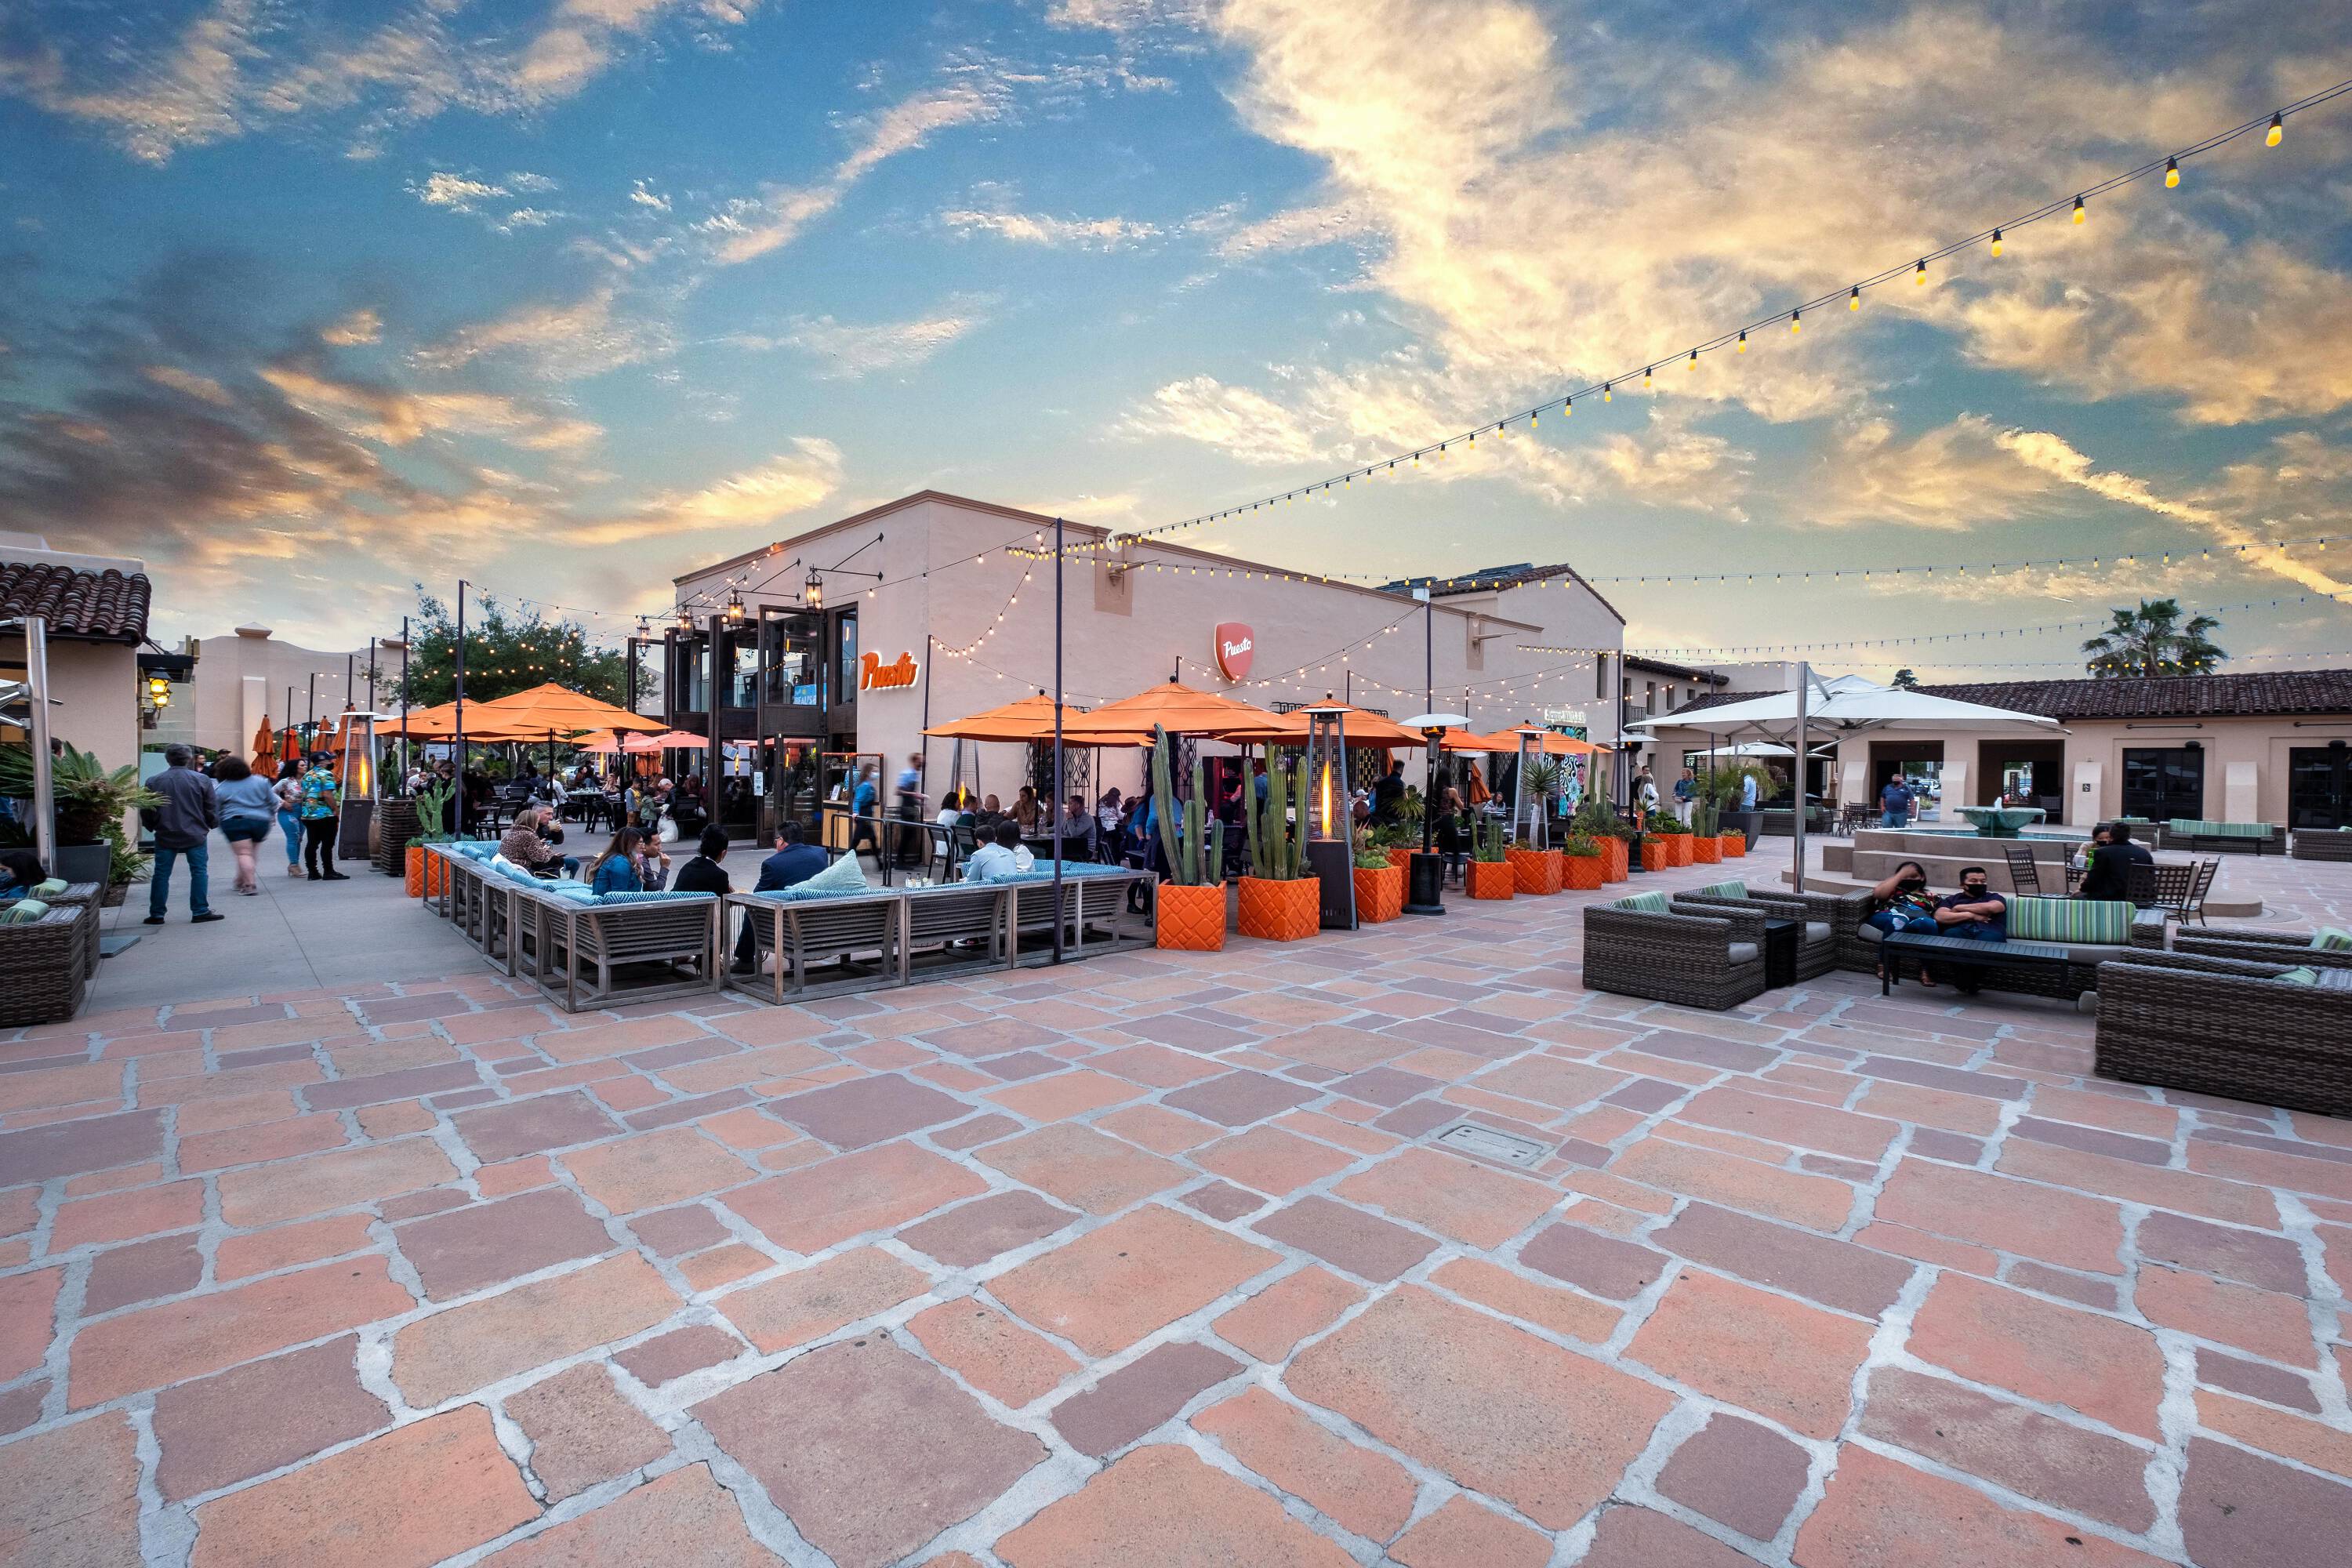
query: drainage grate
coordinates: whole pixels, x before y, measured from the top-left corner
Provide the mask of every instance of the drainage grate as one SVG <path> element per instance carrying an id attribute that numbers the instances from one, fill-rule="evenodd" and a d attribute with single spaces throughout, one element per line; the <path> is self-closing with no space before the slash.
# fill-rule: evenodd
<path id="1" fill-rule="evenodd" d="M 1465 1152 L 1521 1166 L 1534 1166 L 1549 1152 L 1546 1144 L 1467 1122 L 1455 1125 L 1438 1134 L 1433 1141 Z"/>

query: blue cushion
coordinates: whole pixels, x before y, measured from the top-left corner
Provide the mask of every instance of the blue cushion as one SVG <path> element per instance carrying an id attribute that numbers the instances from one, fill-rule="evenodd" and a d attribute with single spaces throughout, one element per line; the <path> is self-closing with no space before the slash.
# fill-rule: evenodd
<path id="1" fill-rule="evenodd" d="M 666 891 L 626 891 L 591 896 L 599 906 L 610 906 L 662 901 L 697 900 L 709 901 L 716 897 L 712 893 Z"/>

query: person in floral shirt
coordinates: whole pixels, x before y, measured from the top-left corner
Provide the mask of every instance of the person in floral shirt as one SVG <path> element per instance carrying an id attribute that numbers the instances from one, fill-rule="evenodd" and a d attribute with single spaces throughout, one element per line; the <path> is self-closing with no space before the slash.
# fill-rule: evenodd
<path id="1" fill-rule="evenodd" d="M 302 776 L 298 815 L 303 829 L 305 862 L 310 880 L 350 879 L 334 869 L 333 857 L 339 825 L 341 786 L 324 755 L 314 757 L 311 765 Z"/>

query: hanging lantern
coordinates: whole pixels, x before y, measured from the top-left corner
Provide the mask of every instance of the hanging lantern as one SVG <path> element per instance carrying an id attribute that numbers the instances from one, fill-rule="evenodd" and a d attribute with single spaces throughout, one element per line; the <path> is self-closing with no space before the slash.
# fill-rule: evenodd
<path id="1" fill-rule="evenodd" d="M 731 624 L 739 624 L 743 620 L 745 614 L 745 606 L 739 592 L 731 589 L 724 610 L 725 619 Z"/>
<path id="2" fill-rule="evenodd" d="M 805 608 L 812 611 L 823 610 L 824 605 L 824 590 L 821 576 L 816 569 L 812 568 L 805 578 L 803 592 L 803 601 Z"/>

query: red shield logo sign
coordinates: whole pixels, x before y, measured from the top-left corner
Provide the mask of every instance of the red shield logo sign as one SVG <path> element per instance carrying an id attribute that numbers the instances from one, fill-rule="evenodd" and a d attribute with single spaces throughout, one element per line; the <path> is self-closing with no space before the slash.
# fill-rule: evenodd
<path id="1" fill-rule="evenodd" d="M 1248 624 L 1236 623 L 1221 623 L 1213 629 L 1213 641 L 1215 662 L 1221 674 L 1228 682 L 1237 682 L 1246 678 L 1254 660 L 1254 633 Z"/>

